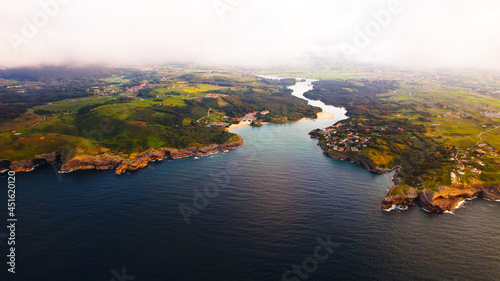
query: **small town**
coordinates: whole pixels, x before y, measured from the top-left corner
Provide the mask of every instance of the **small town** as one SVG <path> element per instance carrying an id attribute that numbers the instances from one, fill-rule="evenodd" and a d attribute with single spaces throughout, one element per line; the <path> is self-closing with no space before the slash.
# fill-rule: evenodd
<path id="1" fill-rule="evenodd" d="M 482 158 L 486 156 L 498 157 L 499 150 L 486 143 L 481 143 L 476 146 L 466 149 L 462 152 L 457 148 L 451 146 L 447 146 L 447 148 L 452 149 L 457 149 L 456 155 L 449 160 L 453 161 L 457 165 L 450 175 L 453 183 L 458 183 L 462 181 L 461 176 L 465 176 L 467 171 L 478 175 L 482 174 L 481 168 L 486 166 Z"/>
<path id="2" fill-rule="evenodd" d="M 330 148 L 334 150 L 343 152 L 352 151 L 357 152 L 365 148 L 366 148 L 372 137 L 370 136 L 363 136 L 359 133 L 357 128 L 353 127 L 355 125 L 351 122 L 344 124 L 340 122 L 336 124 L 319 131 L 319 134 L 323 135 L 327 141 L 326 145 Z M 389 128 L 386 126 L 382 127 L 376 126 L 371 127 L 366 127 L 364 132 L 370 132 L 372 129 L 378 131 L 385 131 Z M 365 127 L 360 121 L 357 126 Z"/>
<path id="3" fill-rule="evenodd" d="M 483 115 L 487 117 L 494 118 L 499 118 L 500 120 L 500 112 L 493 111 L 489 111 L 487 112 L 482 112 Z"/>
<path id="4" fill-rule="evenodd" d="M 242 118 L 238 118 L 236 117 L 231 120 L 237 122 L 248 121 L 257 121 L 258 117 L 257 115 L 259 114 L 264 115 L 271 113 L 267 110 L 264 111 L 256 111 L 248 113 L 243 117 Z"/>

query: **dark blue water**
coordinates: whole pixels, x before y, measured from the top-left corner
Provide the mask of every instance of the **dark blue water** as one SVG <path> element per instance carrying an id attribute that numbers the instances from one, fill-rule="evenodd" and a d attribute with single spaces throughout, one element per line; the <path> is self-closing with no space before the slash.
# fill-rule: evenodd
<path id="1" fill-rule="evenodd" d="M 295 265 L 302 266 L 304 260 L 309 273 L 301 269 L 301 277 L 291 272 L 287 280 L 500 280 L 500 203 L 478 200 L 467 203 L 453 214 L 431 215 L 416 207 L 403 212 L 383 212 L 380 203 L 390 185 L 390 175 L 374 175 L 353 164 L 327 158 L 307 133 L 312 129 L 331 125 L 332 120 L 309 120 L 291 124 L 240 128 L 233 131 L 244 138 L 246 144 L 239 149 L 198 159 L 190 158 L 155 163 L 142 170 L 119 176 L 110 171 L 92 171 L 58 175 L 49 167 L 17 176 L 18 221 L 17 225 L 16 278 L 6 274 L 6 242 L 0 243 L 0 280 L 98 281 L 103 280 L 282 280 L 283 274 Z M 188 225 L 179 208 L 181 204 L 194 208 L 193 199 L 201 210 L 190 216 Z M 315 249 L 330 237 L 330 252 L 320 248 L 324 261 L 313 260 Z M 6 175 L 1 175 L 2 202 L 6 202 Z M 204 189 L 211 198 L 199 198 Z M 122 268 L 128 277 L 123 279 Z"/>

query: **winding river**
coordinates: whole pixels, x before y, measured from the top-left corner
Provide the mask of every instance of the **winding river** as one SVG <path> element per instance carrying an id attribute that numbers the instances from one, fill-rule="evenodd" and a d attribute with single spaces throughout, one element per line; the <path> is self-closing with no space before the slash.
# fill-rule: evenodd
<path id="1" fill-rule="evenodd" d="M 126 273 L 132 280 L 360 280 L 500 280 L 500 204 L 483 200 L 468 202 L 453 214 L 436 215 L 424 212 L 415 207 L 403 212 L 383 212 L 380 204 L 390 185 L 390 175 L 375 175 L 354 164 L 327 158 L 308 134 L 312 129 L 326 127 L 345 117 L 345 111 L 316 103 L 325 110 L 336 115 L 335 119 L 304 120 L 296 123 L 237 128 L 233 131 L 243 137 L 246 145 L 236 150 L 200 158 L 190 158 L 157 162 L 144 169 L 119 176 L 110 171 L 83 171 L 60 175 L 50 167 L 41 168 L 37 172 L 17 175 L 18 222 L 17 227 L 17 272 L 14 280 L 42 280 L 61 281 L 118 280 L 114 274 Z M 292 87 L 294 94 L 301 97 L 313 80 L 309 79 Z M 328 249 L 320 252 L 322 258 L 315 259 L 315 250 L 329 240 Z M 1 192 L 1 202 L 7 202 L 7 192 Z M 0 280 L 7 280 L 6 271 L 1 270 Z M 0 243 L 1 252 L 6 254 L 6 243 Z M 7 183 L 6 175 L 1 175 L 1 181 Z"/>

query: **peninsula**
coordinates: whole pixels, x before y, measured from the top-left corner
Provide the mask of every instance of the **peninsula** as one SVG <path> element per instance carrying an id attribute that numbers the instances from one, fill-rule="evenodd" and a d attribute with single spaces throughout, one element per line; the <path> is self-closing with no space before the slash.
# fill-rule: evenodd
<path id="1" fill-rule="evenodd" d="M 240 137 L 227 130 L 232 125 L 243 123 L 283 123 L 297 121 L 303 118 L 314 118 L 321 109 L 308 105 L 305 100 L 292 96 L 288 86 L 295 84 L 295 79 L 285 79 L 273 81 L 238 72 L 209 70 L 176 66 L 128 68 L 66 67 L 46 67 L 5 69 L 0 74 L 0 171 L 31 171 L 41 164 L 56 164 L 61 173 L 93 169 L 97 170 L 114 169 L 117 174 L 144 167 L 150 162 L 168 158 L 172 159 L 191 156 L 202 156 L 239 147 L 244 143 Z"/>
<path id="2" fill-rule="evenodd" d="M 410 205 L 419 204 L 425 211 L 450 212 L 454 210 L 465 200 L 480 198 L 495 201 L 500 200 L 500 159 L 499 155 L 500 143 L 500 98 L 497 91 L 490 90 L 480 94 L 477 89 L 473 88 L 474 80 L 457 74 L 429 73 L 414 73 L 390 71 L 382 78 L 369 79 L 323 80 L 314 83 L 314 89 L 304 94 L 307 98 L 320 100 L 327 104 L 346 108 L 350 117 L 327 128 L 314 130 L 309 134 L 317 140 L 327 156 L 357 163 L 374 173 L 395 172 L 393 179 L 394 184 L 383 201 L 382 206 L 385 210 L 405 209 Z"/>

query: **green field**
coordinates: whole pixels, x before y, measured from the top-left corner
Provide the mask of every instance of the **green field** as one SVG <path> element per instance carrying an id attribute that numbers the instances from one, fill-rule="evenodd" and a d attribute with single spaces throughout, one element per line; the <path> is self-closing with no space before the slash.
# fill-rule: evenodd
<path id="1" fill-rule="evenodd" d="M 357 153 L 369 156 L 375 165 L 384 168 L 391 168 L 397 165 L 402 166 L 402 175 L 403 186 L 395 188 L 393 192 L 400 192 L 410 186 L 435 190 L 439 187 L 455 184 L 500 184 L 500 158 L 497 153 L 500 148 L 500 119 L 484 116 L 485 111 L 500 112 L 500 99 L 495 97 L 495 90 L 490 95 L 480 94 L 460 86 L 454 86 L 449 81 L 450 77 L 437 79 L 423 78 L 429 75 L 416 75 L 411 79 L 401 79 L 396 76 L 391 79 L 367 80 L 362 79 L 348 80 L 335 80 L 318 82 L 314 90 L 306 94 L 310 98 L 320 99 L 326 103 L 346 107 L 352 117 L 346 121 L 354 123 L 331 136 L 319 131 L 311 132 L 314 136 L 320 139 L 320 143 L 325 150 L 332 150 L 335 145 L 344 148 L 341 140 L 351 133 L 363 138 L 372 137 L 366 148 Z M 387 126 L 385 130 L 375 129 L 375 126 Z M 398 85 L 394 89 L 388 86 L 389 82 Z M 364 122 L 363 126 L 358 126 L 359 121 Z M 366 85 L 359 87 L 360 82 Z M 348 92 L 343 90 L 350 88 Z"/>
<path id="2" fill-rule="evenodd" d="M 137 155 L 150 149 L 199 147 L 235 141 L 238 137 L 227 131 L 225 127 L 231 123 L 233 118 L 239 118 L 250 112 L 268 110 L 272 112 L 264 117 L 271 122 L 293 121 L 306 117 L 315 117 L 319 109 L 308 106 L 306 102 L 291 95 L 283 83 L 277 82 L 270 83 L 259 78 L 232 72 L 196 71 L 175 68 L 167 69 L 157 72 L 134 70 L 127 74 L 115 74 L 88 85 L 80 85 L 78 89 L 85 89 L 86 97 L 60 99 L 55 95 L 53 100 L 41 104 L 33 95 L 34 103 L 39 103 L 26 112 L 10 120 L 0 123 L 0 159 L 7 159 L 13 161 L 33 159 L 37 155 L 51 153 L 59 148 L 63 149 L 62 160 L 67 161 L 74 157 L 104 154 L 128 158 L 132 155 Z M 118 93 L 104 96 L 92 95 L 96 89 L 96 94 L 108 93 L 110 89 L 116 89 Z"/>

